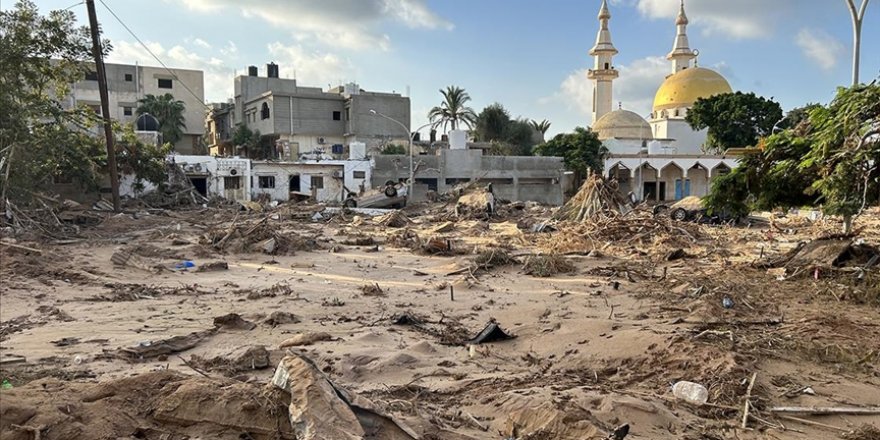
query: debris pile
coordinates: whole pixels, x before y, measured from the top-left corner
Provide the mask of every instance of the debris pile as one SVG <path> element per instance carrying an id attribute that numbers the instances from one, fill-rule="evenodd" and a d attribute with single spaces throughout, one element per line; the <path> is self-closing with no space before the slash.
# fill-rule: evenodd
<path id="1" fill-rule="evenodd" d="M 235 253 L 254 252 L 259 252 L 271 255 L 290 255 L 297 251 L 313 251 L 319 246 L 313 238 L 304 237 L 293 231 L 284 231 L 271 220 L 272 216 L 267 216 L 255 221 L 240 221 L 233 220 L 228 227 L 214 227 L 203 236 L 202 244 L 210 246 L 219 251 Z"/>
<path id="2" fill-rule="evenodd" d="M 581 223 L 610 217 L 614 218 L 631 210 L 631 202 L 625 199 L 619 192 L 615 183 L 607 181 L 598 173 L 591 173 L 580 188 L 578 192 L 559 209 L 554 216 L 555 219 Z"/>

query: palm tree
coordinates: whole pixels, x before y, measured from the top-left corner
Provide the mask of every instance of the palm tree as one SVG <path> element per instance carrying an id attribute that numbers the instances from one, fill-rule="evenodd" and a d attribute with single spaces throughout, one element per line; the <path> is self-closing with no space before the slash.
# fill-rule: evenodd
<path id="1" fill-rule="evenodd" d="M 148 113 L 156 118 L 159 123 L 159 130 L 163 138 L 163 142 L 174 144 L 178 142 L 183 136 L 183 131 L 186 127 L 184 115 L 185 109 L 184 101 L 176 100 L 172 94 L 168 93 L 158 96 L 148 94 L 143 98 L 138 101 L 139 105 L 136 110 L 137 114 L 140 115 Z"/>
<path id="2" fill-rule="evenodd" d="M 543 135 L 546 135 L 546 132 L 550 129 L 551 124 L 548 120 L 544 119 L 543 121 L 539 122 L 535 120 L 531 120 L 530 123 L 532 127 Z"/>
<path id="3" fill-rule="evenodd" d="M 429 111 L 428 117 L 435 127 L 443 126 L 444 131 L 449 123 L 454 131 L 461 124 L 465 125 L 469 128 L 473 128 L 477 116 L 473 109 L 465 105 L 471 98 L 464 89 L 454 86 L 448 86 L 445 91 L 441 89 L 440 92 L 443 95 L 444 99 L 440 106 L 436 106 Z"/>

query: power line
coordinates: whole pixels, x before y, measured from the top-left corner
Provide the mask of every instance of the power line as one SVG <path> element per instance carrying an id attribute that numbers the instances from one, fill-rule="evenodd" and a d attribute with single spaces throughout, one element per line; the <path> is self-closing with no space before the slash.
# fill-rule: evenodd
<path id="1" fill-rule="evenodd" d="M 195 98 L 207 109 L 211 110 L 211 107 L 204 103 L 202 98 L 201 98 L 196 94 L 160 59 L 120 18 L 105 2 L 104 0 L 99 0 L 101 3 L 111 14 L 142 47 L 170 74 L 183 86 L 185 90 L 191 94 Z"/>

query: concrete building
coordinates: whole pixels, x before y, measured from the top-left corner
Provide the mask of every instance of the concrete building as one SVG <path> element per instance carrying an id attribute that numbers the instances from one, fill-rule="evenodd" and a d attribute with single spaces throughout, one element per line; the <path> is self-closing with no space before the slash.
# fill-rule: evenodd
<path id="1" fill-rule="evenodd" d="M 356 83 L 325 90 L 318 87 L 303 87 L 294 79 L 279 78 L 277 65 L 270 63 L 267 67 L 267 76 L 259 76 L 257 67 L 249 66 L 248 75 L 235 77 L 234 107 L 231 118 L 224 115 L 225 110 L 218 110 L 212 120 L 224 117 L 233 128 L 237 124 L 244 124 L 249 128 L 273 139 L 276 147 L 276 158 L 283 160 L 295 160 L 301 153 L 318 152 L 342 158 L 351 144 L 357 142 L 365 144 L 369 152 L 374 152 L 389 142 L 405 144 L 408 140 L 410 123 L 410 99 L 394 93 L 369 92 L 361 89 Z M 386 119 L 370 114 L 371 109 L 404 123 L 406 129 Z M 220 143 L 212 142 L 212 148 Z"/>
<path id="2" fill-rule="evenodd" d="M 107 78 L 110 117 L 124 123 L 133 122 L 137 116 L 138 100 L 149 94 L 156 95 L 172 94 L 175 99 L 185 102 L 185 126 L 183 138 L 173 146 L 175 151 L 181 154 L 191 154 L 199 151 L 204 133 L 204 73 L 198 70 L 178 69 L 169 69 L 145 66 L 107 63 L 105 67 Z M 66 102 L 71 106 L 86 104 L 100 114 L 101 110 L 100 93 L 98 87 L 97 74 L 93 70 L 87 74 L 85 79 L 72 85 L 71 93 Z"/>
<path id="3" fill-rule="evenodd" d="M 251 160 L 239 158 L 219 158 L 202 155 L 172 155 L 167 159 L 179 165 L 199 193 L 209 198 L 214 197 L 221 197 L 229 200 L 242 201 L 251 201 L 250 180 L 252 173 Z"/>
<path id="4" fill-rule="evenodd" d="M 205 143 L 208 150 L 208 154 L 214 156 L 233 156 L 239 153 L 234 148 L 232 137 L 235 128 L 234 109 L 234 101 L 230 100 L 230 102 L 224 103 L 214 103 L 210 104 L 205 121 Z"/>
<path id="5" fill-rule="evenodd" d="M 622 191 L 631 192 L 640 200 L 664 201 L 677 200 L 690 195 L 701 196 L 708 194 L 711 179 L 737 166 L 737 157 L 707 154 L 702 149 L 707 137 L 707 130 L 693 130 L 685 120 L 688 111 L 698 99 L 731 92 L 731 87 L 721 75 L 709 69 L 696 66 L 697 52 L 690 49 L 687 34 L 688 19 L 682 1 L 676 20 L 676 33 L 672 49 L 666 57 L 670 62 L 671 72 L 657 90 L 649 120 L 635 113 L 621 108 L 608 112 L 612 102 L 611 84 L 618 74 L 608 63 L 617 51 L 611 42 L 609 26 L 610 13 L 604 0 L 599 13 L 600 27 L 596 45 L 591 51 L 598 70 L 590 70 L 590 77 L 595 82 L 593 130 L 610 152 L 604 163 L 605 172 L 618 180 Z"/>
<path id="6" fill-rule="evenodd" d="M 428 190 L 444 193 L 455 185 L 478 180 L 484 184 L 492 183 L 496 197 L 503 200 L 520 201 L 533 201 L 546 204 L 561 205 L 564 201 L 564 192 L 567 176 L 561 157 L 549 157 L 483 156 L 483 150 L 456 149 L 444 149 L 434 156 L 422 155 L 416 156 L 414 161 L 416 169 L 413 200 L 424 200 Z M 372 177 L 372 186 L 377 187 L 389 180 L 402 181 L 409 179 L 409 155 L 378 155 L 373 158 L 375 165 Z"/>

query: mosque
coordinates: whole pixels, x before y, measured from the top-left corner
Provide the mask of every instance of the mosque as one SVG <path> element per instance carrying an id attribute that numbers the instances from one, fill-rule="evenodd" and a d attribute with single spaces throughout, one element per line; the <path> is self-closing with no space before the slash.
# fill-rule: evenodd
<path id="1" fill-rule="evenodd" d="M 708 193 L 710 180 L 729 171 L 738 164 L 735 157 L 705 154 L 702 149 L 707 137 L 707 130 L 694 131 L 685 120 L 688 111 L 698 99 L 731 92 L 731 87 L 723 76 L 713 70 L 697 66 L 698 51 L 690 49 L 687 34 L 688 20 L 682 0 L 676 23 L 676 33 L 672 49 L 666 57 L 670 62 L 670 73 L 656 91 L 652 111 L 647 120 L 637 113 L 620 108 L 612 111 L 612 84 L 619 75 L 613 64 L 613 58 L 618 52 L 612 43 L 609 23 L 611 16 L 607 3 L 603 0 L 598 15 L 600 26 L 595 44 L 589 52 L 594 59 L 594 67 L 588 70 L 588 78 L 594 82 L 592 129 L 610 152 L 604 163 L 608 177 L 617 178 L 622 192 L 631 193 L 639 200 L 670 201 L 680 199 L 690 195 L 703 196 Z"/>

